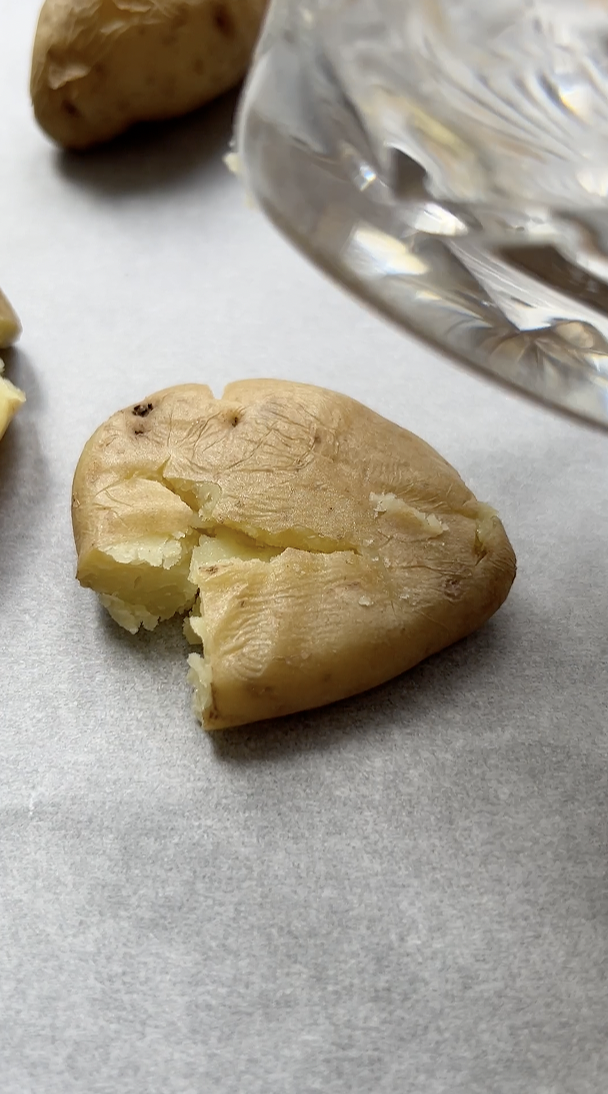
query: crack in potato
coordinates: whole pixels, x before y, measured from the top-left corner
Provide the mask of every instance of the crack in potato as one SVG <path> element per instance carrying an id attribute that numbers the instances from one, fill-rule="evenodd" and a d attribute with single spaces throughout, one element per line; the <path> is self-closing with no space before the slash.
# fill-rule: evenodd
<path id="1" fill-rule="evenodd" d="M 74 478 L 73 517 L 80 583 L 96 590 L 113 618 L 128 630 L 151 629 L 174 614 L 186 615 L 183 633 L 194 648 L 188 660 L 196 712 L 206 729 L 218 729 L 321 705 L 380 684 L 483 624 L 505 599 L 515 574 L 515 557 L 495 510 L 478 502 L 455 471 L 425 442 L 345 396 L 300 384 L 268 380 L 231 383 L 218 400 L 204 385 L 184 385 L 158 393 L 115 415 L 87 443 Z"/>

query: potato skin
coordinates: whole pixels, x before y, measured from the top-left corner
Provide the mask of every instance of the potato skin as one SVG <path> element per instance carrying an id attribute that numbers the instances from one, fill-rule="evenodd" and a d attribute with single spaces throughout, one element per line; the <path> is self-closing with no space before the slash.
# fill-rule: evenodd
<path id="1" fill-rule="evenodd" d="M 118 542 L 145 536 L 155 529 L 166 530 L 175 517 L 166 506 L 184 503 L 182 535 L 196 522 L 198 528 L 237 530 L 261 542 L 284 548 L 272 561 L 250 560 L 201 567 L 198 578 L 205 629 L 205 658 L 212 665 L 211 703 L 200 712 L 206 729 L 223 729 L 325 704 L 380 684 L 480 627 L 504 602 L 515 576 L 515 557 L 503 526 L 493 510 L 478 502 L 454 469 L 424 441 L 350 398 L 320 388 L 285 381 L 251 380 L 230 384 L 218 400 L 206 385 L 184 385 L 161 391 L 112 416 L 86 444 L 74 478 L 72 514 L 80 582 L 99 589 L 95 559 Z M 138 486 L 131 505 L 120 487 Z M 196 485 L 203 487 L 204 505 L 193 503 Z M 161 506 L 156 497 L 161 480 L 168 494 Z"/>
<path id="2" fill-rule="evenodd" d="M 117 136 L 136 122 L 174 117 L 195 109 L 236 85 L 245 75 L 268 0 L 45 0 L 40 14 L 33 51 L 31 75 L 31 94 L 37 122 L 53 139 L 66 148 L 83 149 Z"/>

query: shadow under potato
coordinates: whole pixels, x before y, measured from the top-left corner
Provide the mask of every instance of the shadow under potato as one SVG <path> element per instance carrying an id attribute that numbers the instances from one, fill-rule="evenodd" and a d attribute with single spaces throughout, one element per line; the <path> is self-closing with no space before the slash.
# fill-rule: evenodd
<path id="1" fill-rule="evenodd" d="M 164 121 L 139 123 L 117 138 L 84 151 L 56 150 L 56 163 L 59 171 L 69 183 L 94 190 L 103 196 L 111 198 L 121 194 L 154 192 L 160 189 L 179 188 L 185 179 L 204 170 L 207 164 L 221 153 L 228 152 L 232 135 L 234 116 L 239 94 L 237 90 L 224 95 L 196 111 L 181 117 Z"/>
<path id="2" fill-rule="evenodd" d="M 515 630 L 508 625 L 508 613 L 504 612 L 500 623 L 491 621 L 479 631 L 429 658 L 405 673 L 375 688 L 327 706 L 244 727 L 214 732 L 210 736 L 218 760 L 238 764 L 281 759 L 284 755 L 340 749 L 345 740 L 397 733 L 406 735 L 416 726 L 420 727 L 424 713 L 443 727 L 448 722 L 456 699 L 466 690 L 475 695 L 476 681 L 486 681 L 493 663 L 516 647 Z"/>
<path id="3" fill-rule="evenodd" d="M 104 633 L 104 640 L 120 651 L 123 658 L 133 658 L 141 662 L 152 663 L 161 672 L 166 670 L 166 663 L 173 665 L 178 664 L 182 669 L 185 664 L 185 657 L 191 648 L 183 635 L 183 616 L 176 616 L 162 623 L 153 631 L 149 631 L 142 627 L 136 634 L 132 634 L 116 623 L 102 605 L 98 603 L 98 615 L 100 626 Z"/>
<path id="4" fill-rule="evenodd" d="M 28 418 L 31 411 L 39 411 L 44 409 L 41 391 L 34 367 L 28 354 L 18 347 L 10 347 L 0 352 L 0 356 L 5 365 L 4 377 L 26 393 L 26 403 L 19 413 L 19 419 Z M 11 436 L 9 430 L 6 436 Z"/>

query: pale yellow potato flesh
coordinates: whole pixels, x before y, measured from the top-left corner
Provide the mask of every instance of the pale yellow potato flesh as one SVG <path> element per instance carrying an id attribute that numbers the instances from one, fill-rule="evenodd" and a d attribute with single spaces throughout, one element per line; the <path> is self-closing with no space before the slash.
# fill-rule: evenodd
<path id="1" fill-rule="evenodd" d="M 0 349 L 8 348 L 17 340 L 21 332 L 21 325 L 17 315 L 5 295 L 0 291 Z"/>
<path id="2" fill-rule="evenodd" d="M 31 95 L 37 121 L 54 140 L 67 148 L 82 149 L 117 136 L 136 122 L 171 118 L 195 109 L 238 84 L 246 72 L 268 0 L 45 0 L 37 27 L 31 68 Z"/>
<path id="3" fill-rule="evenodd" d="M 25 401 L 25 394 L 9 381 L 0 375 L 0 439 L 3 437 L 14 415 L 18 411 Z M 0 360 L 0 374 L 2 371 L 3 366 Z"/>
<path id="4" fill-rule="evenodd" d="M 230 384 L 218 400 L 207 386 L 193 384 L 166 389 L 112 416 L 88 441 L 75 473 L 72 511 L 80 583 L 99 592 L 114 618 L 133 632 L 179 612 L 192 612 L 184 627 L 195 648 L 189 659 L 197 713 L 207 730 L 235 726 L 322 705 L 377 686 L 481 626 L 503 604 L 515 575 L 515 556 L 501 523 L 493 509 L 477 501 L 453 468 L 424 441 L 348 397 L 315 387 L 285 381 L 251 380 Z"/>

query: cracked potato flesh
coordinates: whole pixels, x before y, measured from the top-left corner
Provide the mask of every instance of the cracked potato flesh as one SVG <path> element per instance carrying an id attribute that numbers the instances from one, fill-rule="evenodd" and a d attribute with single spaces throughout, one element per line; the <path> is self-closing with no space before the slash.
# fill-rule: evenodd
<path id="1" fill-rule="evenodd" d="M 197 713 L 206 729 L 222 729 L 321 705 L 366 690 L 393 677 L 482 625 L 504 602 L 515 575 L 515 555 L 495 510 L 477 501 L 454 469 L 423 440 L 344 395 L 289 381 L 249 380 L 230 384 L 218 400 L 205 385 L 192 384 L 166 389 L 114 415 L 95 432 L 83 451 L 73 482 L 73 521 L 80 583 L 97 591 L 116 622 L 134 632 L 178 613 L 189 613 L 184 630 L 195 648 L 189 659 Z"/>

